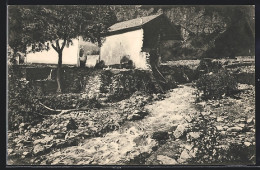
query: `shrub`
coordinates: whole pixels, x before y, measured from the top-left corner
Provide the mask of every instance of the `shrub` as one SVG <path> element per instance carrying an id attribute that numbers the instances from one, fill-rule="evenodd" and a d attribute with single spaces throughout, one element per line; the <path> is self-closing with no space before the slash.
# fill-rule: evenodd
<path id="1" fill-rule="evenodd" d="M 226 70 L 222 69 L 217 73 L 211 73 L 202 75 L 196 82 L 195 85 L 200 93 L 201 91 L 202 93 L 201 99 L 207 100 L 208 99 L 220 99 L 225 94 L 226 96 L 230 96 L 237 92 L 237 83 L 236 79 Z"/>
<path id="2" fill-rule="evenodd" d="M 221 63 L 217 61 L 213 61 L 213 60 L 209 58 L 205 58 L 201 60 L 199 66 L 198 65 L 197 70 L 203 73 L 216 72 L 217 72 L 222 68 L 222 64 Z"/>
<path id="3" fill-rule="evenodd" d="M 97 69 L 101 69 L 105 68 L 105 64 L 104 60 L 99 61 L 101 62 L 96 63 L 95 67 L 93 67 Z"/>
<path id="4" fill-rule="evenodd" d="M 31 83 L 25 80 L 23 80 L 18 76 L 20 71 L 21 70 L 17 67 L 18 68 L 12 67 L 10 67 L 8 71 L 8 129 L 10 130 L 14 130 L 18 128 L 19 124 L 23 122 L 25 123 L 29 123 L 33 124 L 38 122 L 42 120 L 43 117 L 37 114 L 38 110 L 37 101 L 37 99 L 43 94 L 35 88 Z"/>

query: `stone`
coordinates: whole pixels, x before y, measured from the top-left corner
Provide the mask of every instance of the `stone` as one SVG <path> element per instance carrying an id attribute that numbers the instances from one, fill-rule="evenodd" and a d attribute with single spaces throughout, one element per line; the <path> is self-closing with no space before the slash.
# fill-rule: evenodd
<path id="1" fill-rule="evenodd" d="M 161 164 L 170 165 L 174 165 L 178 163 L 176 160 L 167 156 L 161 155 L 157 155 L 157 160 L 161 161 L 163 163 Z"/>
<path id="2" fill-rule="evenodd" d="M 238 124 L 239 127 L 244 128 L 246 125 L 244 123 L 240 124 L 242 123 Z"/>
<path id="3" fill-rule="evenodd" d="M 30 130 L 32 133 L 36 133 L 36 128 L 31 128 Z"/>
<path id="4" fill-rule="evenodd" d="M 11 153 L 13 152 L 13 149 L 9 149 L 7 150 L 9 155 Z"/>
<path id="5" fill-rule="evenodd" d="M 182 163 L 186 161 L 186 160 L 191 158 L 191 156 L 189 154 L 188 150 L 184 149 L 181 154 L 179 160 L 178 158 L 178 162 Z"/>
<path id="6" fill-rule="evenodd" d="M 139 120 L 143 119 L 147 114 L 148 116 L 148 112 L 141 111 L 137 110 L 136 110 L 126 118 L 128 119 L 126 120 Z"/>
<path id="7" fill-rule="evenodd" d="M 23 152 L 23 155 L 26 157 L 30 155 L 30 152 Z"/>
<path id="8" fill-rule="evenodd" d="M 216 126 L 216 129 L 219 131 L 223 131 L 225 129 L 221 126 Z"/>
<path id="9" fill-rule="evenodd" d="M 37 154 L 41 154 L 40 153 L 44 152 L 45 148 L 43 145 L 39 144 L 38 143 L 35 147 L 34 145 L 33 152 L 35 155 Z"/>
<path id="10" fill-rule="evenodd" d="M 193 145 L 187 144 L 183 147 L 189 151 L 193 148 Z"/>
<path id="11" fill-rule="evenodd" d="M 175 138 L 179 138 L 183 136 L 184 136 L 187 131 L 188 127 L 188 125 L 186 122 L 185 124 L 181 124 L 177 126 L 176 130 L 174 132 L 174 136 Z"/>
<path id="12" fill-rule="evenodd" d="M 211 112 L 207 111 L 209 112 L 202 112 L 200 113 L 204 116 L 207 116 L 211 114 Z"/>
<path id="13" fill-rule="evenodd" d="M 186 135 L 187 139 L 188 139 L 192 140 L 200 138 L 200 136 L 203 134 L 200 132 L 190 132 Z"/>
<path id="14" fill-rule="evenodd" d="M 242 131 L 242 128 L 240 127 L 231 127 L 226 130 L 229 132 L 238 132 Z"/>
<path id="15" fill-rule="evenodd" d="M 217 122 L 221 122 L 225 120 L 224 119 L 223 117 L 217 117 Z"/>
<path id="16" fill-rule="evenodd" d="M 244 142 L 244 145 L 247 146 L 247 147 L 251 145 L 251 143 L 249 142 Z"/>
<path id="17" fill-rule="evenodd" d="M 247 124 L 249 124 L 249 125 L 253 124 L 253 122 L 254 118 L 252 116 L 251 118 L 247 119 Z"/>
<path id="18" fill-rule="evenodd" d="M 229 148 L 229 146 L 227 145 L 217 145 L 219 146 L 214 146 L 215 148 L 220 149 L 228 150 Z"/>
<path id="19" fill-rule="evenodd" d="M 25 123 L 21 123 L 19 126 L 19 128 L 21 128 L 25 126 Z"/>
<path id="20" fill-rule="evenodd" d="M 243 117 L 239 119 L 239 122 L 243 123 L 241 122 L 246 123 L 246 118 Z"/>
<path id="21" fill-rule="evenodd" d="M 226 130 L 230 127 L 228 126 L 223 126 L 223 129 Z"/>
<path id="22" fill-rule="evenodd" d="M 190 150 L 189 155 L 192 157 L 196 157 L 196 155 L 198 152 L 198 148 L 192 148 L 194 149 Z"/>

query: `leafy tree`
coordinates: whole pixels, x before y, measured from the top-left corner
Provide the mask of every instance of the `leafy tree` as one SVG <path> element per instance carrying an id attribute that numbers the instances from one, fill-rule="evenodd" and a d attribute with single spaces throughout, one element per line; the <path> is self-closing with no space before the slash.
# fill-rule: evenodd
<path id="1" fill-rule="evenodd" d="M 18 22 L 10 22 L 10 29 L 15 32 L 15 36 L 21 33 L 21 37 L 17 37 L 16 42 L 19 44 L 12 44 L 12 47 L 18 47 L 20 42 L 32 47 L 31 48 L 31 51 L 35 52 L 37 51 L 48 50 L 51 46 L 58 54 L 57 79 L 57 86 L 58 84 L 57 92 L 61 92 L 62 87 L 61 83 L 62 73 L 62 53 L 65 46 L 70 46 L 72 43 L 72 39 L 82 36 L 83 40 L 88 41 L 97 42 L 101 47 L 102 39 L 102 34 L 106 32 L 107 28 L 115 22 L 115 20 L 112 14 L 113 14 L 109 6 L 93 5 L 89 6 L 85 5 L 72 6 L 58 5 L 38 5 L 36 6 L 13 6 L 9 11 L 11 16 L 8 20 L 15 21 L 20 21 Z"/>

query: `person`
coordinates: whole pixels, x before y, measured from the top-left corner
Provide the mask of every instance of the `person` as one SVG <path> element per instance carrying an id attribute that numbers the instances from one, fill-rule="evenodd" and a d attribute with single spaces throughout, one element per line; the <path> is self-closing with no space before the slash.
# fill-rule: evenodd
<path id="1" fill-rule="evenodd" d="M 84 56 L 84 50 L 81 46 L 79 53 L 80 61 L 80 67 L 85 67 L 86 61 L 86 56 Z"/>
<path id="2" fill-rule="evenodd" d="M 158 63 L 159 57 L 157 53 L 157 50 L 156 49 L 152 49 L 150 52 L 150 63 L 152 68 L 155 68 L 153 67 L 158 66 Z"/>

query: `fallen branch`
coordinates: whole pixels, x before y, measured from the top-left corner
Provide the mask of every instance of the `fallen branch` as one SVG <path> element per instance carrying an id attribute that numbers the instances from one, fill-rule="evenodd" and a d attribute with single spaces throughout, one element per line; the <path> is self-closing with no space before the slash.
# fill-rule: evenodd
<path id="1" fill-rule="evenodd" d="M 38 103 L 48 110 L 55 112 L 61 112 L 59 114 L 55 115 L 51 115 L 49 116 L 49 114 L 48 117 L 52 116 L 52 117 L 57 116 L 59 116 L 72 111 L 85 111 L 89 109 L 84 107 L 76 109 L 61 110 L 56 110 L 49 107 L 40 102 Z M 47 115 L 43 115 L 43 116 L 47 116 Z"/>

